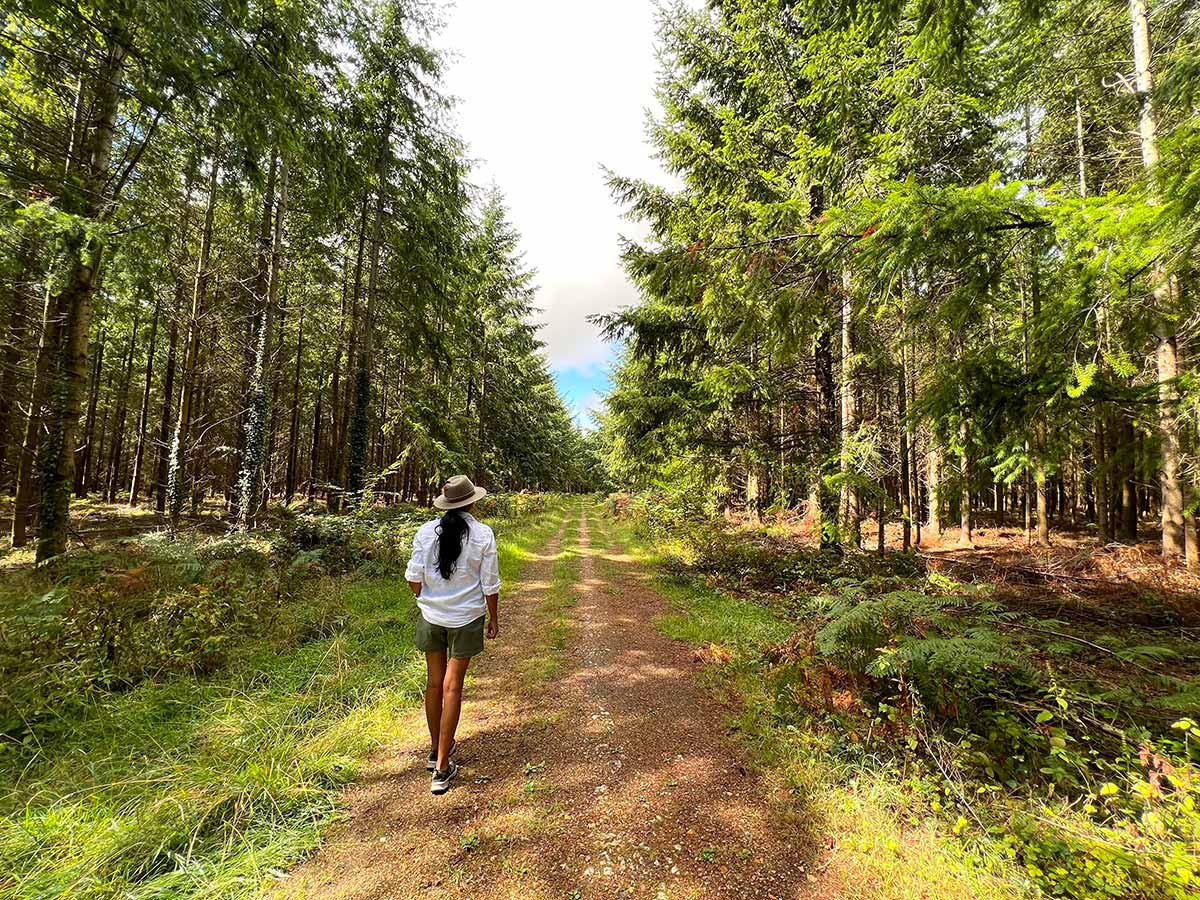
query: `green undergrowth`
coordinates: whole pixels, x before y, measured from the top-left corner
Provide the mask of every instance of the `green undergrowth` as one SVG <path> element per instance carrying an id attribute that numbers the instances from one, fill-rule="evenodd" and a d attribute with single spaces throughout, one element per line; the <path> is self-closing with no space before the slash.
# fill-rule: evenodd
<path id="1" fill-rule="evenodd" d="M 1193 896 L 1200 840 L 1197 718 L 1174 706 L 1195 684 L 1169 662 L 1186 658 L 1188 647 L 1163 636 L 1086 634 L 1100 649 L 1032 629 L 1080 635 L 1073 623 L 1040 621 L 1001 603 L 985 584 L 964 584 L 916 570 L 910 557 L 833 556 L 812 551 L 776 552 L 710 522 L 697 537 L 678 522 L 663 530 L 624 516 L 609 525 L 619 544 L 659 570 L 658 587 L 677 610 L 657 623 L 667 634 L 702 647 L 711 686 L 739 701 L 735 729 L 762 765 L 790 785 L 816 839 L 828 836 L 834 844 L 831 866 L 850 897 L 1014 896 L 1183 898 Z"/>
<path id="2" fill-rule="evenodd" d="M 371 749 L 403 737 L 402 728 L 423 729 L 423 723 L 406 714 L 421 702 L 424 668 L 410 641 L 416 606 L 393 561 L 407 554 L 407 547 L 381 547 L 349 572 L 331 558 L 343 558 L 339 534 L 352 544 L 366 531 L 401 545 L 407 540 L 403 528 L 314 521 L 307 538 L 283 537 L 300 545 L 291 552 L 326 558 L 293 591 L 281 594 L 279 621 L 305 617 L 300 604 L 314 604 L 325 617 L 321 629 L 274 628 L 265 622 L 230 636 L 223 660 L 210 671 L 190 667 L 145 673 L 132 685 L 98 684 L 86 698 L 34 723 L 0 748 L 0 899 L 254 897 L 263 883 L 311 850 L 336 812 L 338 789 L 353 778 Z M 517 519 L 491 519 L 500 538 L 501 578 L 509 584 L 562 522 L 562 502 L 551 501 Z M 270 578 L 270 549 L 259 549 L 258 571 Z M 310 537 L 315 529 L 332 530 L 319 540 Z"/>

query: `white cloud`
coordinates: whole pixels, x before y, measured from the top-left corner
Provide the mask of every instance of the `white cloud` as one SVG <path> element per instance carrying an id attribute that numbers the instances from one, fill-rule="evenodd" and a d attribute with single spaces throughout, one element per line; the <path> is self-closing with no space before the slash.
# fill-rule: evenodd
<path id="1" fill-rule="evenodd" d="M 637 298 L 636 290 L 619 272 L 603 273 L 592 281 L 562 281 L 544 286 L 539 293 L 538 300 L 545 310 L 538 318 L 543 324 L 539 337 L 547 344 L 547 354 L 552 368 L 585 370 L 611 359 L 613 347 L 603 342 L 598 328 L 587 320 L 589 316 L 610 311 L 635 302 Z"/>
<path id="2" fill-rule="evenodd" d="M 548 356 L 555 367 L 588 367 L 612 356 L 585 317 L 633 302 L 637 295 L 620 270 L 618 234 L 639 231 L 626 220 L 605 184 L 601 165 L 625 175 L 666 181 L 644 140 L 645 110 L 658 107 L 653 95 L 657 65 L 654 54 L 654 7 L 650 0 L 607 0 L 603 3 L 583 4 L 549 0 L 461 0 L 447 14 L 447 27 L 438 42 L 458 55 L 446 74 L 447 90 L 461 100 L 457 115 L 471 154 L 482 160 L 473 178 L 482 185 L 494 180 L 506 197 L 528 264 L 536 269 Z"/>

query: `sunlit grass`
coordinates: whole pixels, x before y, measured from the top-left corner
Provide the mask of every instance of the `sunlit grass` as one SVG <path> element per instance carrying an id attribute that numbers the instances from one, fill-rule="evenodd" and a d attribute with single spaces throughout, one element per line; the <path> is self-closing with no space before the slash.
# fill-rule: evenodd
<path id="1" fill-rule="evenodd" d="M 559 551 L 553 563 L 549 585 L 540 597 L 534 613 L 536 618 L 535 641 L 528 653 L 518 665 L 525 689 L 535 690 L 551 682 L 562 673 L 563 655 L 568 646 L 572 628 L 571 611 L 578 602 L 577 587 L 580 570 L 579 536 L 580 530 L 579 509 L 573 506 L 570 510 L 571 517 L 563 532 Z"/>

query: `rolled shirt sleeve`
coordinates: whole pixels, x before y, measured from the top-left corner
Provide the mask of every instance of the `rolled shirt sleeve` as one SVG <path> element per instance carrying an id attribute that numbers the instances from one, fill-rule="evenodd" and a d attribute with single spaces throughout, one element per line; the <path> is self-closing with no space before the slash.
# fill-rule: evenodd
<path id="1" fill-rule="evenodd" d="M 489 538 L 483 552 L 480 574 L 481 586 L 485 597 L 499 592 L 501 585 L 499 569 L 497 544 L 493 533 Z"/>
<path id="2" fill-rule="evenodd" d="M 412 552 L 406 567 L 405 577 L 408 582 L 417 583 L 422 583 L 424 579 L 425 565 L 425 549 L 420 529 L 413 536 Z"/>

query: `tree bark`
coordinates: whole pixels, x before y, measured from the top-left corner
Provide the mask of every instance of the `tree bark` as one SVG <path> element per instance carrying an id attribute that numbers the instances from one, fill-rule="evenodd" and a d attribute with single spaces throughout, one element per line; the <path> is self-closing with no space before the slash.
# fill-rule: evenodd
<path id="1" fill-rule="evenodd" d="M 36 258 L 36 247 L 33 239 L 23 238 L 18 249 L 19 267 L 9 289 L 8 322 L 0 375 L 0 490 L 15 485 L 15 467 L 10 467 L 8 459 L 11 438 L 14 427 L 14 411 L 19 412 L 18 387 L 23 380 L 21 376 L 21 361 L 28 351 L 30 302 L 31 298 L 26 286 L 31 278 Z"/>
<path id="2" fill-rule="evenodd" d="M 902 527 L 902 545 L 904 552 L 911 549 L 912 534 L 910 498 L 909 445 L 909 425 L 907 415 L 907 384 L 906 369 L 901 346 L 901 359 L 898 371 L 898 412 L 900 423 L 899 431 L 900 483 L 898 491 L 901 509 Z"/>
<path id="3" fill-rule="evenodd" d="M 297 482 L 300 421 L 300 381 L 304 334 L 304 309 L 301 308 L 299 319 L 292 396 L 291 419 L 289 433 L 288 455 L 285 482 L 285 503 L 290 503 L 296 491 Z"/>
<path id="4" fill-rule="evenodd" d="M 93 447 L 96 431 L 96 415 L 99 402 L 101 375 L 107 337 L 106 329 L 101 328 L 97 339 L 92 368 L 91 383 L 82 447 L 79 453 L 74 489 L 76 496 L 81 498 L 87 495 L 90 485 L 90 472 L 93 462 Z"/>
<path id="5" fill-rule="evenodd" d="M 210 277 L 210 262 L 215 210 L 217 201 L 221 138 L 218 133 L 213 148 L 208 181 L 208 192 L 196 270 L 193 284 L 192 301 L 185 343 L 179 401 L 174 426 L 174 433 L 168 455 L 166 486 L 166 504 L 172 527 L 177 526 L 182 511 L 190 424 L 199 357 L 202 320 Z M 167 419 L 164 408 L 164 428 Z"/>
<path id="6" fill-rule="evenodd" d="M 75 464 L 75 438 L 88 376 L 87 341 L 91 323 L 93 299 L 101 277 L 105 240 L 98 228 L 86 233 L 77 233 L 68 239 L 65 272 L 54 306 L 65 314 L 62 348 L 51 376 L 50 389 L 51 404 L 40 462 L 42 484 L 37 559 L 38 563 L 65 552 L 69 527 L 69 509 Z M 83 146 L 87 159 L 82 216 L 94 220 L 107 212 L 108 171 L 119 104 L 119 93 L 127 50 L 123 38 L 112 34 L 93 94 L 93 129 Z"/>
<path id="7" fill-rule="evenodd" d="M 267 424 L 270 414 L 270 343 L 282 252 L 283 224 L 287 193 L 287 173 L 286 160 L 280 161 L 277 149 L 273 155 L 264 202 L 263 226 L 260 235 L 258 274 L 256 278 L 257 317 L 254 346 L 255 362 L 251 380 L 249 413 L 246 424 L 246 444 L 238 481 L 237 528 L 245 533 L 255 526 L 259 509 L 259 485 L 262 477 Z M 275 203 L 275 182 L 278 169 L 279 203 Z M 274 213 L 273 239 L 271 226 L 273 209 Z"/>
<path id="8" fill-rule="evenodd" d="M 391 152 L 392 115 L 390 106 L 385 115 L 378 151 L 376 195 L 367 292 L 367 302 L 362 340 L 358 355 L 356 374 L 354 415 L 351 426 L 348 489 L 351 502 L 356 506 L 361 500 L 365 484 L 370 407 L 371 382 L 370 378 L 373 359 L 374 314 L 376 305 L 384 209 Z"/>
<path id="9" fill-rule="evenodd" d="M 851 481 L 855 475 L 850 466 L 850 446 L 858 427 L 858 408 L 853 369 L 854 337 L 853 305 L 851 275 L 847 268 L 842 275 L 841 312 L 841 410 L 841 473 L 843 478 L 841 504 L 843 516 L 843 525 L 849 543 L 856 548 L 861 546 L 861 514 L 857 489 L 852 486 Z"/>
<path id="10" fill-rule="evenodd" d="M 1184 519 L 1184 495 L 1180 472 L 1182 453 L 1181 426 L 1177 419 L 1178 391 L 1176 380 L 1179 374 L 1177 342 L 1173 317 L 1174 286 L 1161 262 L 1156 262 L 1152 276 L 1156 323 L 1159 408 L 1158 425 L 1160 444 L 1161 466 L 1159 476 L 1161 492 L 1162 554 L 1167 560 L 1182 557 L 1185 552 Z M 1136 87 L 1139 104 L 1139 138 L 1144 167 L 1150 176 L 1155 196 L 1157 191 L 1153 183 L 1159 157 L 1156 114 L 1153 103 L 1154 84 L 1147 0 L 1129 0 Z"/>
<path id="11" fill-rule="evenodd" d="M 150 401 L 153 383 L 153 373 L 159 320 L 161 311 L 161 301 L 156 295 L 147 350 L 142 397 L 138 424 L 137 441 L 134 456 L 133 470 L 130 481 L 129 506 L 136 506 L 144 459 L 150 408 Z"/>
<path id="12" fill-rule="evenodd" d="M 118 407 L 114 423 L 113 439 L 105 486 L 104 498 L 110 503 L 115 502 L 119 483 L 124 443 L 124 434 L 128 408 L 128 397 L 132 376 L 134 354 L 136 347 L 140 310 L 135 310 L 131 325 L 130 336 L 126 357 L 123 367 L 123 376 L 119 391 Z"/>

